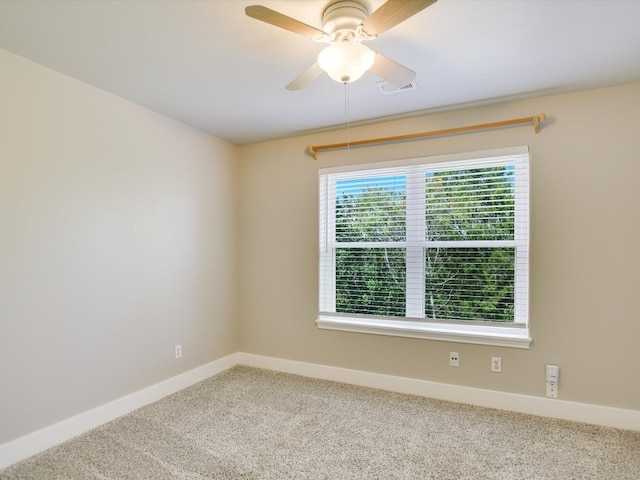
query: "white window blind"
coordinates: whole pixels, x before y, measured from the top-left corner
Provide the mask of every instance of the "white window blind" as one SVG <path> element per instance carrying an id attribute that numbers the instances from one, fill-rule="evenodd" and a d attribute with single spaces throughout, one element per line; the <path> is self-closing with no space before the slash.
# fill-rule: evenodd
<path id="1" fill-rule="evenodd" d="M 355 169 L 320 170 L 320 325 L 329 328 L 339 326 L 365 331 L 367 326 L 389 333 L 407 334 L 416 330 L 423 336 L 431 330 L 465 336 L 466 342 L 472 336 L 528 339 L 528 184 L 528 149 L 519 149 L 504 155 L 487 154 L 451 161 L 429 158 L 382 165 L 360 166 Z"/>

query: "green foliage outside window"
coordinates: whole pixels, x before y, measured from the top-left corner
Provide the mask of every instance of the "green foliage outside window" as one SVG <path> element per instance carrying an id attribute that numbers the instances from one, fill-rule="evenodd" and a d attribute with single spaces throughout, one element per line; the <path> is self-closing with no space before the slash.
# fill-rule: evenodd
<path id="1" fill-rule="evenodd" d="M 406 309 L 406 266 L 404 249 L 392 248 L 337 248 L 336 253 L 336 311 L 343 313 L 395 316 L 404 316 Z M 336 209 L 336 240 L 346 242 L 395 242 L 404 241 L 406 236 L 406 205 L 404 191 L 399 192 L 394 189 L 376 186 L 366 188 L 356 194 L 343 194 L 338 199 Z"/>
<path id="2" fill-rule="evenodd" d="M 466 320 L 513 321 L 515 256 L 515 247 L 459 248 L 425 248 L 425 317 L 433 319 L 459 319 Z M 442 172 L 428 175 L 426 181 L 426 240 L 436 242 L 514 240 L 514 207 L 513 170 L 509 167 L 490 167 L 478 169 Z"/>
<path id="3" fill-rule="evenodd" d="M 514 291 L 515 247 L 484 245 L 477 242 L 509 240 L 514 239 L 514 173 L 512 167 L 494 167 L 430 173 L 424 177 L 425 206 L 424 283 L 424 317 L 431 319 L 453 319 L 510 322 L 514 320 Z M 406 315 L 406 252 L 404 248 L 358 245 L 358 248 L 336 247 L 336 312 L 401 317 Z M 336 195 L 336 242 L 406 242 L 406 185 L 396 183 L 389 187 L 382 177 L 379 182 L 368 180 L 359 188 L 351 188 Z M 473 241 L 474 246 L 446 245 L 437 242 L 456 242 Z"/>

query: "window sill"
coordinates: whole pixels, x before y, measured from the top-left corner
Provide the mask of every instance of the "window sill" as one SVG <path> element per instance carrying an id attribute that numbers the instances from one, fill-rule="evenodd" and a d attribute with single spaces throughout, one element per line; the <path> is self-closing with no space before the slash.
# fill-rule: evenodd
<path id="1" fill-rule="evenodd" d="M 433 340 L 528 349 L 532 341 L 527 328 L 458 324 L 441 324 L 424 321 L 420 322 L 412 321 L 377 319 L 371 319 L 325 315 L 320 315 L 316 322 L 317 328 L 361 333 L 426 339 Z"/>

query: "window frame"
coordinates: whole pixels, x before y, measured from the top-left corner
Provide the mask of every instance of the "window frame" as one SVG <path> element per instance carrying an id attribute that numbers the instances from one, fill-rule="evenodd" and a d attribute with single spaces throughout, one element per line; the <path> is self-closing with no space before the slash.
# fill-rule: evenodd
<path id="1" fill-rule="evenodd" d="M 521 348 L 530 348 L 528 300 L 529 290 L 529 161 L 530 153 L 528 147 L 515 147 L 505 149 L 413 158 L 394 161 L 319 169 L 319 237 L 320 241 L 319 258 L 319 314 L 316 322 L 317 328 L 364 333 Z M 515 165 L 515 182 L 526 182 L 518 185 L 523 191 L 516 195 L 515 213 L 516 219 L 513 240 L 488 241 L 463 241 L 465 247 L 472 247 L 477 244 L 514 247 L 516 252 L 514 304 L 514 323 L 481 321 L 435 320 L 424 317 L 424 271 L 411 282 L 407 277 L 406 290 L 406 317 L 384 317 L 336 313 L 335 273 L 336 269 L 335 252 L 342 244 L 335 241 L 336 177 L 343 179 L 351 175 L 358 177 L 394 174 L 390 169 L 398 168 L 408 175 L 425 175 L 426 171 L 483 167 L 484 163 Z M 408 222 L 405 242 L 367 242 L 360 245 L 367 247 L 384 246 L 405 249 L 408 263 L 410 255 L 423 257 L 426 245 L 434 243 L 425 239 L 424 213 L 413 216 L 414 222 Z M 418 195 L 424 209 L 423 194 L 413 189 L 407 189 L 407 205 L 410 195 Z M 435 242 L 443 246 L 455 246 L 450 242 Z M 354 249 L 358 244 L 351 241 L 348 246 Z"/>

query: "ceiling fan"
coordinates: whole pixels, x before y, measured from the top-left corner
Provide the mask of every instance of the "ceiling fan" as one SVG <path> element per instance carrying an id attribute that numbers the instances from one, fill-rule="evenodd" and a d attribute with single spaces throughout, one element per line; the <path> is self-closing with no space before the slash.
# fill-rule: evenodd
<path id="1" fill-rule="evenodd" d="M 351 0 L 337 0 L 329 2 L 322 15 L 322 29 L 318 29 L 263 6 L 255 5 L 246 7 L 245 12 L 248 16 L 310 38 L 316 41 L 330 44 L 319 55 L 316 62 L 285 87 L 290 90 L 300 90 L 325 72 L 334 80 L 341 83 L 350 83 L 358 79 L 368 70 L 399 88 L 409 85 L 415 78 L 414 71 L 366 47 L 361 42 L 371 40 L 381 34 L 433 4 L 437 0 L 388 0 L 370 15 L 367 8 L 361 1 Z"/>

